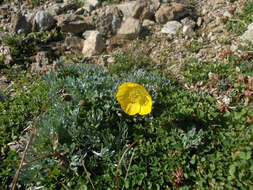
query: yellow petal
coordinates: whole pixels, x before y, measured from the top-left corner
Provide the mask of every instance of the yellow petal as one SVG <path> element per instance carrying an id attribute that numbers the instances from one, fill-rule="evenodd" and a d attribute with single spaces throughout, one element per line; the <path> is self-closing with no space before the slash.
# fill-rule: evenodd
<path id="1" fill-rule="evenodd" d="M 140 109 L 140 104 L 136 103 L 135 104 L 129 103 L 131 104 L 128 104 L 126 109 L 125 110 L 123 109 L 125 113 L 127 113 L 129 115 L 134 115 L 138 113 L 139 113 Z"/>
<path id="2" fill-rule="evenodd" d="M 147 97 L 146 95 L 146 100 L 145 104 L 142 104 L 140 110 L 139 114 L 141 115 L 145 115 L 151 112 L 152 106 L 152 99 L 150 95 L 148 95 Z"/>

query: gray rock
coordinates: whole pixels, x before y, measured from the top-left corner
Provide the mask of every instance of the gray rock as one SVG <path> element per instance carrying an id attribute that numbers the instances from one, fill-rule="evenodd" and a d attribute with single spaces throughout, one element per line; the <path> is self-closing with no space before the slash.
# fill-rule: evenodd
<path id="1" fill-rule="evenodd" d="M 92 56 L 100 54 L 105 48 L 105 44 L 101 34 L 97 31 L 90 31 L 88 38 L 84 41 L 83 46 L 82 53 L 84 56 L 85 57 L 92 57 Z"/>
<path id="2" fill-rule="evenodd" d="M 32 25 L 28 20 L 27 22 L 27 18 L 23 15 L 22 14 L 21 12 L 18 13 L 12 16 L 11 20 L 13 31 L 13 32 L 18 33 L 28 33 L 32 31 Z"/>
<path id="3" fill-rule="evenodd" d="M 187 12 L 183 5 L 179 3 L 172 3 L 169 5 L 160 7 L 158 11 L 156 12 L 155 16 L 156 22 L 163 24 L 167 22 L 167 21 L 180 19 L 181 18 L 186 15 L 187 15 Z"/>
<path id="4" fill-rule="evenodd" d="M 122 4 L 117 5 L 117 9 L 118 7 L 122 12 L 125 18 L 126 17 L 133 17 L 138 19 L 140 16 L 143 10 L 145 5 L 144 1 L 139 0 L 137 1 L 133 1 L 121 3 Z"/>
<path id="5" fill-rule="evenodd" d="M 182 27 L 183 26 L 180 22 L 176 21 L 170 21 L 166 23 L 163 27 L 161 31 L 161 33 L 169 34 L 173 35 L 177 33 Z"/>
<path id="6" fill-rule="evenodd" d="M 68 32 L 73 34 L 77 34 L 82 33 L 85 31 L 90 29 L 94 27 L 92 27 L 92 22 L 91 18 L 87 17 L 85 17 L 77 15 L 73 15 L 69 14 L 70 15 L 59 15 L 57 18 L 58 22 L 58 26 L 62 28 L 60 29 L 64 32 Z"/>
<path id="7" fill-rule="evenodd" d="M 38 31 L 44 31 L 52 29 L 56 24 L 56 20 L 54 19 L 50 13 L 43 11 L 38 11 L 35 16 L 34 21 L 35 19 L 35 30 Z"/>
<path id="8" fill-rule="evenodd" d="M 139 35 L 141 28 L 141 24 L 139 20 L 137 19 L 131 18 L 133 17 L 128 17 L 122 24 L 118 32 L 117 31 L 117 35 L 119 38 L 128 39 L 134 39 Z"/>

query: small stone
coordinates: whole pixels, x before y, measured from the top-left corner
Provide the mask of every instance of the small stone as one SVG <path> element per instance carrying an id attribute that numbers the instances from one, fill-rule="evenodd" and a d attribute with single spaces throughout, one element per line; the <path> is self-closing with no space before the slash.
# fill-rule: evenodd
<path id="1" fill-rule="evenodd" d="M 85 57 L 92 57 L 92 56 L 100 54 L 105 48 L 105 44 L 103 39 L 101 35 L 98 31 L 91 31 L 87 39 L 84 41 L 83 46 L 82 53 L 84 56 Z"/>
<path id="2" fill-rule="evenodd" d="M 143 20 L 142 26 L 145 27 L 151 26 L 155 24 L 155 22 L 147 19 Z"/>
<path id="3" fill-rule="evenodd" d="M 236 52 L 238 50 L 238 46 L 233 44 L 230 46 L 230 50 L 233 52 Z"/>
<path id="4" fill-rule="evenodd" d="M 187 17 L 183 19 L 182 18 L 181 22 L 184 26 L 183 27 L 183 34 L 193 34 L 194 30 L 192 29 L 195 27 L 196 23 L 188 17 Z"/>
<path id="5" fill-rule="evenodd" d="M 4 57 L 3 64 L 7 66 L 12 64 L 13 62 L 12 56 L 11 55 L 11 51 L 10 47 L 6 46 L 0 46 L 0 55 L 4 55 L 2 56 Z"/>
<path id="6" fill-rule="evenodd" d="M 195 33 L 194 32 L 192 25 L 184 25 L 182 30 L 183 32 L 183 34 L 187 35 Z"/>
<path id="7" fill-rule="evenodd" d="M 205 8 L 203 8 L 202 11 L 202 15 L 206 15 L 208 12 L 209 11 Z"/>
<path id="8" fill-rule="evenodd" d="M 210 41 L 212 42 L 217 40 L 217 37 L 214 35 L 210 37 Z"/>
<path id="9" fill-rule="evenodd" d="M 225 11 L 223 14 L 223 16 L 230 18 L 234 16 L 228 11 Z"/>
<path id="10" fill-rule="evenodd" d="M 128 17 L 122 24 L 118 32 L 117 31 L 117 36 L 121 38 L 128 39 L 132 39 L 136 38 L 139 34 L 141 29 L 141 24 L 139 20 L 137 19 L 133 19 L 135 18 Z"/>
<path id="11" fill-rule="evenodd" d="M 202 23 L 202 17 L 198 17 L 197 22 L 197 26 L 200 27 Z"/>
<path id="12" fill-rule="evenodd" d="M 8 83 L 7 78 L 4 76 L 0 76 L 0 90 L 3 90 L 7 88 L 9 84 Z M 1 93 L 0 91 L 0 103 L 3 99 L 4 101 L 4 97 Z"/>
<path id="13" fill-rule="evenodd" d="M 84 13 L 84 9 L 82 7 L 78 9 L 77 9 L 75 13 L 77 15 L 82 15 Z"/>
<path id="14" fill-rule="evenodd" d="M 179 22 L 177 21 L 170 21 L 166 23 L 163 27 L 161 31 L 161 33 L 169 34 L 173 35 L 177 33 L 178 32 L 180 28 L 182 28 L 183 25 Z"/>

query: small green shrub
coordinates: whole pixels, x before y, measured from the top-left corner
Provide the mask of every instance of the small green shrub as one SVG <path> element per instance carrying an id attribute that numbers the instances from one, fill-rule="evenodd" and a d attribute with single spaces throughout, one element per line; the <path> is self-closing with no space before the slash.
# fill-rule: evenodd
<path id="1" fill-rule="evenodd" d="M 140 69 L 144 69 L 148 71 L 153 70 L 155 67 L 155 63 L 147 57 L 139 57 L 141 56 L 136 57 L 130 56 L 132 55 L 114 54 L 115 62 L 116 63 L 108 65 L 108 69 L 111 74 L 117 74 L 119 75 L 125 72 L 133 72 Z"/>
<path id="2" fill-rule="evenodd" d="M 2 100 L 0 100 L 0 161 L 0 189 L 7 189 L 12 180 L 19 161 L 19 157 L 15 149 L 11 150 L 9 143 L 17 143 L 20 139 L 25 133 L 24 129 L 31 125 L 33 119 L 39 114 L 41 106 L 48 100 L 47 90 L 44 82 L 40 83 L 41 81 L 39 77 L 31 76 L 20 76 L 19 81 L 14 81 L 17 83 L 10 88 L 12 89 L 7 89 L 3 92 L 0 92 L 5 98 Z M 15 95 L 12 95 L 12 97 L 8 97 L 11 92 L 15 92 Z"/>
<path id="3" fill-rule="evenodd" d="M 253 164 L 252 157 L 252 150 L 253 130 L 246 121 L 249 116 L 253 114 L 252 110 L 244 108 L 243 104 L 238 103 L 237 107 L 234 111 L 223 113 L 217 108 L 216 100 L 210 96 L 206 97 L 201 96 L 196 93 L 187 91 L 174 80 L 170 80 L 158 72 L 137 71 L 130 73 L 121 73 L 121 76 L 112 75 L 97 67 L 86 65 L 72 65 L 67 67 L 63 67 L 47 76 L 45 80 L 49 90 L 49 97 L 53 97 L 52 102 L 40 120 L 35 138 L 26 160 L 27 164 L 22 170 L 19 185 L 25 188 L 43 186 L 50 189 L 60 189 L 64 186 L 71 189 L 92 188 L 84 168 L 86 168 L 94 185 L 97 189 L 114 189 L 116 167 L 122 154 L 131 143 L 138 139 L 137 145 L 126 154 L 119 171 L 119 188 L 134 189 L 175 189 L 179 187 L 183 189 L 209 189 L 213 187 L 236 189 L 240 188 L 250 189 L 253 176 L 252 171 Z M 121 109 L 115 98 L 117 87 L 125 81 L 136 82 L 143 85 L 151 94 L 153 101 L 153 110 L 148 116 L 127 116 Z M 65 100 L 65 96 L 72 97 Z"/>
<path id="4" fill-rule="evenodd" d="M 231 20 L 227 20 L 229 21 L 226 23 L 227 30 L 231 31 L 240 35 L 244 33 L 247 29 L 247 26 L 251 23 L 253 22 L 252 12 L 253 10 L 253 2 L 246 2 L 243 7 L 242 12 L 238 13 L 235 14 L 235 19 Z"/>

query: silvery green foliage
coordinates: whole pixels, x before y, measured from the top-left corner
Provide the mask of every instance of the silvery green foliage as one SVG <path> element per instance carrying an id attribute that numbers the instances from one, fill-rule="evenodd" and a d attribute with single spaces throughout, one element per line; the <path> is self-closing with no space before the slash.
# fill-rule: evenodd
<path id="1" fill-rule="evenodd" d="M 121 152 L 134 140 L 132 135 L 135 125 L 142 125 L 142 123 L 147 122 L 152 118 L 152 113 L 144 117 L 137 116 L 131 117 L 125 114 L 121 108 L 115 97 L 119 85 L 127 81 L 135 82 L 145 86 L 151 95 L 154 103 L 158 98 L 159 92 L 167 85 L 169 85 L 169 81 L 162 78 L 160 73 L 153 74 L 149 72 L 139 71 L 119 77 L 118 76 L 109 74 L 101 68 L 89 65 L 73 65 L 66 67 L 62 67 L 56 72 L 52 72 L 44 78 L 48 86 L 49 93 L 52 98 L 50 106 L 42 116 L 37 127 L 36 137 L 31 148 L 28 156 L 28 160 L 32 160 L 49 155 L 46 159 L 31 163 L 22 174 L 24 180 L 32 183 L 36 181 L 39 185 L 44 184 L 47 179 L 46 173 L 53 170 L 59 166 L 66 167 L 66 172 L 75 174 L 82 168 L 82 161 L 88 162 L 90 167 L 95 171 L 97 167 L 101 168 L 109 163 L 117 164 Z M 61 98 L 65 92 L 71 96 L 71 101 L 65 101 Z M 41 155 L 36 155 L 38 151 Z"/>
<path id="2" fill-rule="evenodd" d="M 202 140 L 203 136 L 204 138 L 204 133 L 202 129 L 201 129 L 198 131 L 196 131 L 196 127 L 194 127 L 182 135 L 183 136 L 182 141 L 183 141 L 183 145 L 184 149 L 193 148 L 197 148 L 200 144 L 201 146 Z"/>

